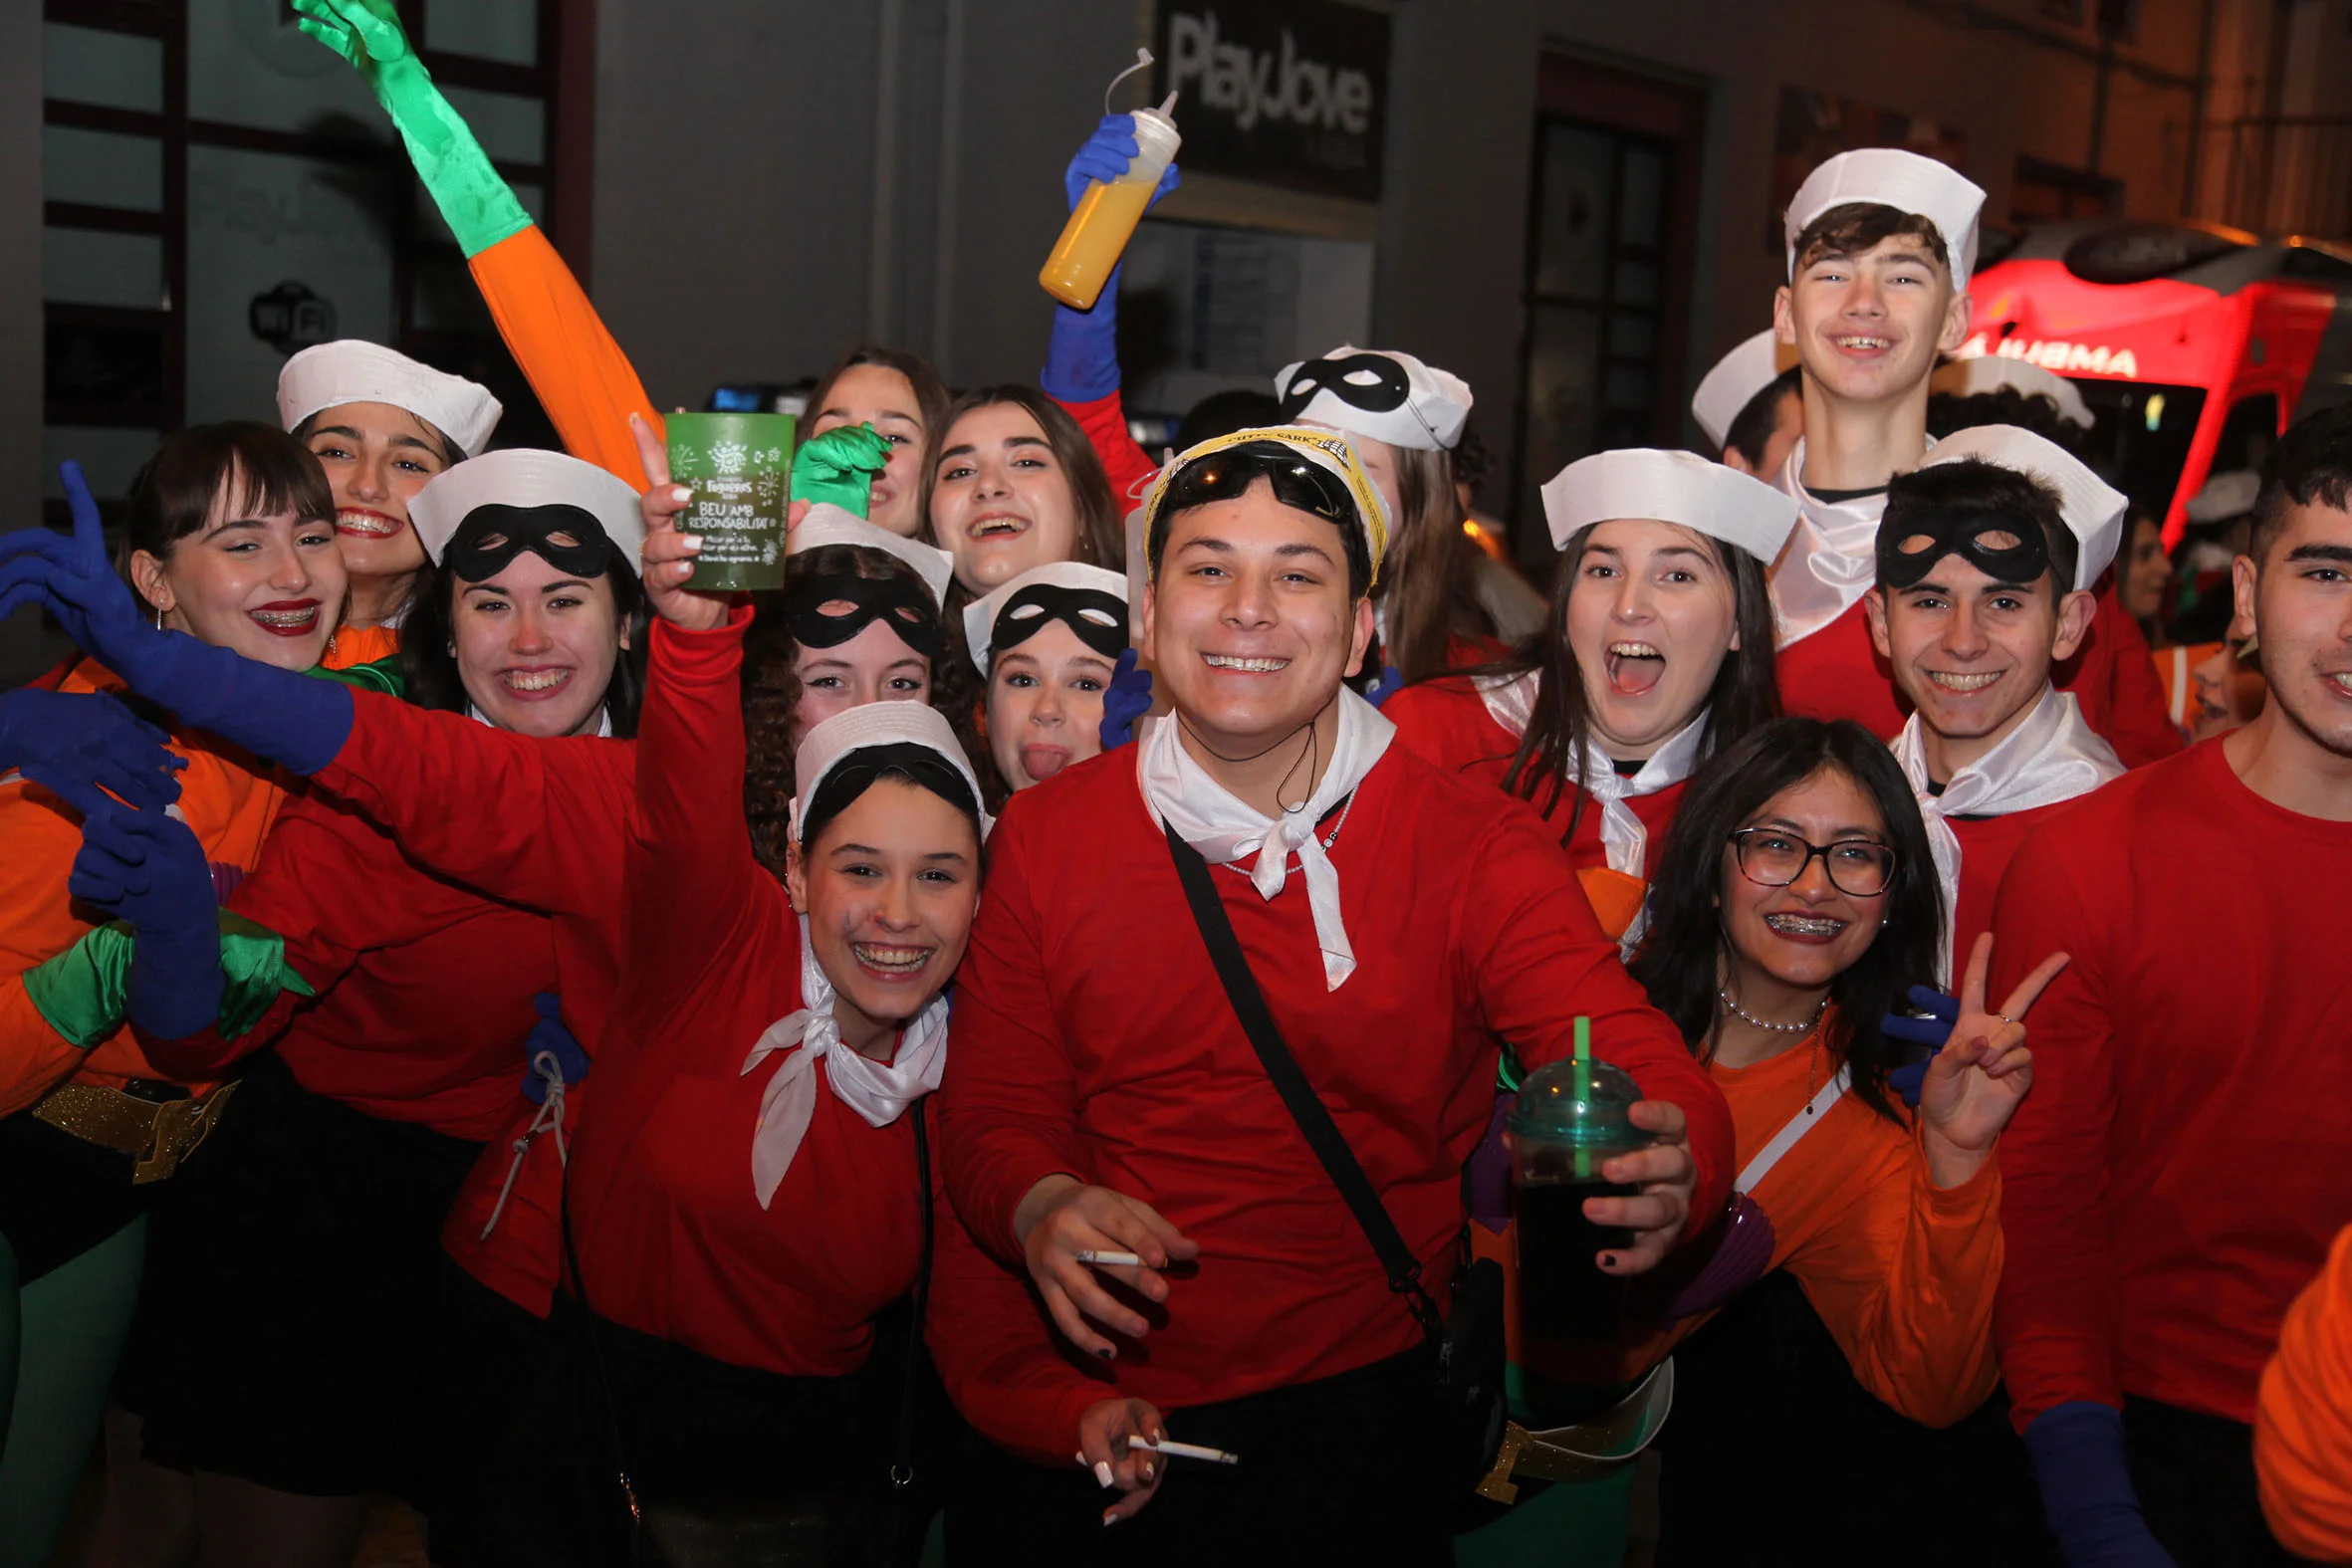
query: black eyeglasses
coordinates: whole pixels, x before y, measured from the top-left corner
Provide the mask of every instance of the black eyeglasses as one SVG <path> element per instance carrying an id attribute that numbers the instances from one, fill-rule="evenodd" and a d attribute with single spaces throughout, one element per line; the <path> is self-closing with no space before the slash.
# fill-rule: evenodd
<path id="1" fill-rule="evenodd" d="M 1347 527 L 1357 521 L 1356 501 L 1343 479 L 1278 442 L 1248 442 L 1194 459 L 1172 477 L 1160 510 L 1161 516 L 1213 502 L 1236 499 L 1246 493 L 1258 478 L 1267 478 L 1279 503 Z"/>
<path id="2" fill-rule="evenodd" d="M 1784 829 L 1750 826 L 1729 835 L 1740 871 L 1751 881 L 1765 887 L 1785 887 L 1797 881 L 1814 858 L 1819 857 L 1832 886 L 1853 897 L 1875 897 L 1887 892 L 1898 857 L 1892 846 L 1869 839 L 1845 839 L 1826 845 L 1814 844 Z"/>

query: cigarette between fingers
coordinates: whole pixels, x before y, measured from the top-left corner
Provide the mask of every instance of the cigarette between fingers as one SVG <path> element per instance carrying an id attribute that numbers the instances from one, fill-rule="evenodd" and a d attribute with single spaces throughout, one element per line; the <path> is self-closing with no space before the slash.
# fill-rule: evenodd
<path id="1" fill-rule="evenodd" d="M 1132 1267 L 1141 1265 L 1142 1260 L 1137 1254 L 1127 1251 L 1085 1249 L 1075 1253 L 1075 1259 L 1080 1263 L 1104 1267 L 1123 1266 Z"/>
<path id="2" fill-rule="evenodd" d="M 1238 1463 L 1238 1455 L 1217 1449 L 1181 1443 L 1163 1439 L 1156 1442 L 1131 1433 L 1126 1442 L 1130 1452 L 1147 1452 L 1166 1456 L 1186 1457 L 1230 1465 Z"/>

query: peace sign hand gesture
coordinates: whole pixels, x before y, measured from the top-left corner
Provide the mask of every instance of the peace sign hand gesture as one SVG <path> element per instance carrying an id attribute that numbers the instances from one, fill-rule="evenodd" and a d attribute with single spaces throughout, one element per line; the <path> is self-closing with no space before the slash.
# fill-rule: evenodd
<path id="1" fill-rule="evenodd" d="M 2051 954 L 2011 992 L 1997 1014 L 1988 1010 L 1985 994 L 1995 938 L 1988 932 L 1977 939 L 1961 991 L 1959 1012 L 1947 1042 L 1929 1066 L 1920 1092 L 1919 1111 L 1931 1177 L 1940 1189 L 1959 1187 L 1974 1177 L 1990 1157 L 1998 1139 L 2032 1083 L 2032 1066 L 2022 1017 L 2070 958 L 2066 953 Z"/>

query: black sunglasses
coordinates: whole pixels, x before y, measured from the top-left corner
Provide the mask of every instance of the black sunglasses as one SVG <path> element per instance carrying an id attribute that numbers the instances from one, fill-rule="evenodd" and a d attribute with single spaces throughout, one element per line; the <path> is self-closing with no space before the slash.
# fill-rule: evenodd
<path id="1" fill-rule="evenodd" d="M 1159 512 L 1162 518 L 1193 507 L 1242 497 L 1260 477 L 1267 479 L 1278 502 L 1342 526 L 1353 526 L 1358 520 L 1355 499 L 1342 479 L 1278 442 L 1248 442 L 1198 458 L 1178 470 L 1169 483 Z"/>

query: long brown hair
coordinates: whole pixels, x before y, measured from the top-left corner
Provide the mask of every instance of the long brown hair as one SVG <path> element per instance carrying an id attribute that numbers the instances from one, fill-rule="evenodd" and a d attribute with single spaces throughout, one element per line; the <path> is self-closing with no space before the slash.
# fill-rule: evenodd
<path id="1" fill-rule="evenodd" d="M 1476 595 L 1477 549 L 1462 529 L 1463 512 L 1455 486 L 1452 456 L 1446 451 L 1392 447 L 1399 506 L 1380 575 L 1384 660 L 1399 669 L 1406 682 L 1430 679 L 1460 665 L 1447 655 L 1456 637 L 1494 639 L 1498 629 Z"/>
<path id="2" fill-rule="evenodd" d="M 1593 728 L 1583 673 L 1567 635 L 1568 604 L 1595 523 L 1577 531 L 1561 555 L 1544 627 L 1504 662 L 1481 673 L 1483 678 L 1514 678 L 1534 670 L 1540 677 L 1529 725 L 1503 779 L 1503 787 L 1550 817 L 1565 793 L 1573 798 L 1559 838 L 1565 844 L 1574 834 L 1589 796 L 1572 785 Z M 1733 583 L 1734 625 L 1741 646 L 1726 655 L 1708 696 L 1708 717 L 1700 754 L 1702 763 L 1781 714 L 1775 669 L 1774 625 L 1764 566 L 1751 555 L 1705 535 L 1698 535 Z"/>
<path id="3" fill-rule="evenodd" d="M 950 432 L 966 414 L 991 405 L 1015 404 L 1036 420 L 1069 487 L 1076 526 L 1072 560 L 1116 571 L 1125 569 L 1123 516 L 1096 451 L 1068 412 L 1037 388 L 1016 382 L 975 388 L 957 397 L 927 433 L 922 476 L 922 538 L 936 545 L 930 514 L 938 466 Z"/>

